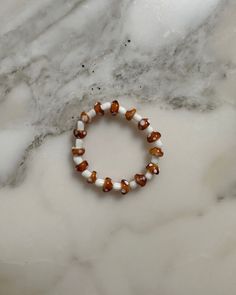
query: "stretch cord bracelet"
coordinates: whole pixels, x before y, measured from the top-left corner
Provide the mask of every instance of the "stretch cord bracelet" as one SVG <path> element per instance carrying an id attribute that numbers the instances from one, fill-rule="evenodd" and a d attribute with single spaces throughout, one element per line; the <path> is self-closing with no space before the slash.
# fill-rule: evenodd
<path id="1" fill-rule="evenodd" d="M 72 153 L 75 164 L 76 171 L 80 172 L 82 176 L 86 178 L 88 183 L 93 184 L 102 188 L 104 192 L 108 192 L 112 190 L 120 191 L 123 195 L 139 186 L 144 187 L 147 181 L 152 179 L 153 175 L 158 174 L 160 170 L 158 164 L 159 158 L 163 156 L 162 143 L 160 139 L 161 135 L 158 131 L 154 131 L 150 124 L 149 120 L 147 118 L 143 118 L 137 113 L 135 108 L 127 110 L 118 104 L 120 103 L 116 100 L 114 101 L 101 104 L 100 102 L 96 102 L 93 109 L 88 112 L 81 112 L 80 119 L 77 123 L 77 128 L 73 132 L 76 139 L 75 145 L 72 149 Z M 144 174 L 141 173 L 135 174 L 134 179 L 130 181 L 123 179 L 119 182 L 114 182 L 111 178 L 107 177 L 104 179 L 97 177 L 97 172 L 88 170 L 89 163 L 81 157 L 85 154 L 85 150 L 83 146 L 83 138 L 85 138 L 87 134 L 85 126 L 90 123 L 97 114 L 102 116 L 107 112 L 114 116 L 119 114 L 127 120 L 135 122 L 139 130 L 146 133 L 147 142 L 152 144 L 149 150 L 149 154 L 151 155 L 151 159 L 147 166 Z"/>

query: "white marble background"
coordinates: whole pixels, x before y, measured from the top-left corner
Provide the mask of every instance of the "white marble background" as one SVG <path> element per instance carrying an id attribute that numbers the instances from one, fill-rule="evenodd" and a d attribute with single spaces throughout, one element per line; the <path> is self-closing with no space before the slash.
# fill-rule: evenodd
<path id="1" fill-rule="evenodd" d="M 0 295 L 211 295 L 236 295 L 236 139 L 236 82 L 236 2 L 221 0 L 43 0 L 1 0 L 0 5 Z M 145 188 L 119 199 L 113 194 L 104 195 L 89 186 L 74 172 L 70 154 L 72 142 L 71 131 L 80 112 L 90 107 L 97 100 L 105 101 L 117 98 L 126 106 L 137 106 L 140 113 L 146 115 L 162 133 L 166 154 L 161 163 L 161 174 Z M 118 120 L 103 119 L 89 129 L 86 145 L 88 161 L 101 173 L 115 178 L 132 175 L 145 165 L 145 154 L 142 138 Z"/>

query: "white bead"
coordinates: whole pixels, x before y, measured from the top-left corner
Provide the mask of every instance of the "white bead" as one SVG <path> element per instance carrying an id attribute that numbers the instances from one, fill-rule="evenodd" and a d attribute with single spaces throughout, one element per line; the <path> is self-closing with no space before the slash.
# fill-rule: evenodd
<path id="1" fill-rule="evenodd" d="M 101 106 L 101 107 L 104 111 L 110 109 L 111 105 L 111 103 L 109 102 L 105 102 L 107 103 L 103 103 Z"/>
<path id="2" fill-rule="evenodd" d="M 125 115 L 126 111 L 126 109 L 124 107 L 120 106 L 119 109 L 119 113 L 123 115 Z"/>
<path id="3" fill-rule="evenodd" d="M 104 184 L 104 179 L 98 179 L 95 181 L 95 185 L 99 187 L 102 187 Z"/>
<path id="4" fill-rule="evenodd" d="M 96 113 L 94 109 L 92 109 L 87 113 L 90 119 L 91 119 L 96 116 Z"/>
<path id="5" fill-rule="evenodd" d="M 160 148 L 164 145 L 163 144 L 161 140 L 159 138 L 158 140 L 154 142 L 154 146 Z"/>
<path id="6" fill-rule="evenodd" d="M 133 189 L 137 188 L 138 185 L 137 184 L 135 180 L 132 180 L 130 183 L 130 188 Z"/>
<path id="7" fill-rule="evenodd" d="M 133 117 L 133 121 L 134 120 L 138 122 L 142 119 L 142 116 L 137 113 L 135 113 Z"/>
<path id="8" fill-rule="evenodd" d="M 146 132 L 149 134 L 153 132 L 153 128 L 149 125 L 146 129 Z"/>
<path id="9" fill-rule="evenodd" d="M 85 170 L 81 173 L 83 177 L 88 178 L 90 177 L 92 173 L 88 170 Z"/>
<path id="10" fill-rule="evenodd" d="M 75 144 L 77 148 L 82 148 L 83 146 L 83 140 L 81 139 L 76 139 L 76 144 Z"/>
<path id="11" fill-rule="evenodd" d="M 74 162 L 77 166 L 78 165 L 82 162 L 83 162 L 83 161 L 82 157 L 76 156 L 77 157 L 73 157 Z"/>
<path id="12" fill-rule="evenodd" d="M 146 180 L 151 180 L 153 176 L 150 172 L 146 172 L 145 177 L 148 179 Z"/>
<path id="13" fill-rule="evenodd" d="M 152 156 L 151 161 L 152 163 L 157 164 L 158 164 L 158 158 L 154 156 Z"/>
<path id="14" fill-rule="evenodd" d="M 114 182 L 113 185 L 113 189 L 119 191 L 121 188 L 121 183 L 117 182 Z"/>
<path id="15" fill-rule="evenodd" d="M 84 123 L 83 122 L 79 120 L 77 123 L 77 129 L 80 130 L 84 130 Z"/>

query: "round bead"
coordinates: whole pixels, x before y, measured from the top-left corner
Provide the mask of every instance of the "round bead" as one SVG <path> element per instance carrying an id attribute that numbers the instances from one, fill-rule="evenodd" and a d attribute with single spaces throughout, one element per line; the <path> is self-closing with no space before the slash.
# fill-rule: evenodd
<path id="1" fill-rule="evenodd" d="M 122 179 L 121 182 L 121 193 L 123 194 L 127 194 L 130 190 L 130 186 L 128 181 L 124 179 Z"/>
<path id="2" fill-rule="evenodd" d="M 105 192 L 109 192 L 111 189 L 112 191 L 113 185 L 111 178 L 107 177 L 106 177 L 104 181 L 103 187 L 103 191 Z"/>
<path id="3" fill-rule="evenodd" d="M 97 172 L 95 171 L 93 171 L 89 177 L 88 176 L 87 182 L 93 184 L 91 183 L 95 183 L 97 179 Z"/>
<path id="4" fill-rule="evenodd" d="M 155 147 L 154 147 L 150 149 L 149 152 L 151 155 L 159 157 L 162 157 L 164 154 L 161 148 Z"/>
<path id="5" fill-rule="evenodd" d="M 140 120 L 138 124 L 139 131 L 140 130 L 145 130 L 150 124 L 149 120 L 146 118 L 144 118 Z"/>
<path id="6" fill-rule="evenodd" d="M 82 130 L 74 129 L 74 133 L 73 131 L 75 137 L 78 138 L 84 138 L 87 134 L 88 133 L 84 130 Z"/>
<path id="7" fill-rule="evenodd" d="M 104 115 L 104 111 L 101 106 L 101 103 L 100 102 L 96 102 L 94 106 L 94 111 L 95 109 L 96 114 L 103 115 Z"/>
<path id="8" fill-rule="evenodd" d="M 143 187 L 143 185 L 144 187 L 147 181 L 146 177 L 144 176 L 146 175 L 140 174 L 136 174 L 134 177 L 135 180 L 137 184 Z"/>
<path id="9" fill-rule="evenodd" d="M 125 115 L 125 116 L 128 121 L 132 120 L 136 112 L 136 109 L 134 108 L 132 109 L 127 111 Z"/>
<path id="10" fill-rule="evenodd" d="M 110 111 L 112 115 L 117 115 L 119 111 L 119 104 L 117 100 L 114 100 L 111 104 Z"/>
<path id="11" fill-rule="evenodd" d="M 77 165 L 76 164 L 76 169 L 78 172 L 82 172 L 87 169 L 88 165 L 88 163 L 85 159 L 84 161 Z"/>
<path id="12" fill-rule="evenodd" d="M 151 162 L 146 166 L 146 168 L 150 173 L 155 174 L 159 174 L 159 169 L 158 165 Z"/>
<path id="13" fill-rule="evenodd" d="M 88 114 L 86 112 L 82 112 L 80 116 L 81 121 L 84 123 L 85 123 L 85 124 L 90 122 L 90 118 Z"/>
<path id="14" fill-rule="evenodd" d="M 147 140 L 150 144 L 151 143 L 158 140 L 161 136 L 161 134 L 159 132 L 155 131 L 152 132 L 152 133 L 147 136 Z"/>
<path id="15" fill-rule="evenodd" d="M 75 156 L 81 156 L 85 153 L 85 149 L 83 148 L 72 147 L 72 155 Z"/>

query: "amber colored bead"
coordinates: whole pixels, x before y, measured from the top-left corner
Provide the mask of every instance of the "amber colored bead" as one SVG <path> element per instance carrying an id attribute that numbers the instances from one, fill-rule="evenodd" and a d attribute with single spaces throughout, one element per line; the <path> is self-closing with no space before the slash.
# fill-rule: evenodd
<path id="1" fill-rule="evenodd" d="M 92 172 L 90 177 L 88 177 L 87 182 L 90 183 L 95 183 L 95 182 L 97 179 L 97 173 L 98 172 L 94 171 Z"/>
<path id="2" fill-rule="evenodd" d="M 143 187 L 143 185 L 144 187 L 147 181 L 146 177 L 144 176 L 146 175 L 140 174 L 136 174 L 134 177 L 135 180 L 137 184 L 138 184 Z"/>
<path id="3" fill-rule="evenodd" d="M 100 102 L 96 102 L 94 106 L 94 111 L 95 109 L 96 114 L 103 115 L 104 115 L 104 111 L 101 107 L 101 103 Z"/>
<path id="4" fill-rule="evenodd" d="M 81 156 L 85 153 L 85 149 L 83 148 L 72 147 L 72 155 L 75 156 Z"/>
<path id="5" fill-rule="evenodd" d="M 85 159 L 84 161 L 77 165 L 76 164 L 76 169 L 78 172 L 82 172 L 86 170 L 88 166 L 88 163 Z"/>
<path id="6" fill-rule="evenodd" d="M 76 138 L 84 138 L 87 134 L 88 133 L 84 130 L 82 130 L 74 129 L 73 133 Z"/>
<path id="7" fill-rule="evenodd" d="M 149 152 L 151 155 L 159 157 L 162 157 L 164 154 L 161 148 L 155 147 L 154 147 L 150 149 Z"/>
<path id="8" fill-rule="evenodd" d="M 116 100 L 114 100 L 111 104 L 110 111 L 112 115 L 116 115 L 118 113 L 119 109 L 119 102 Z"/>
<path id="9" fill-rule="evenodd" d="M 104 181 L 103 190 L 105 192 L 110 192 L 108 191 L 112 190 L 113 186 L 113 184 L 111 179 L 112 178 L 106 177 Z"/>
<path id="10" fill-rule="evenodd" d="M 149 143 L 153 142 L 157 140 L 161 137 L 161 134 L 159 132 L 155 131 L 152 131 L 154 132 L 150 132 L 152 133 L 148 135 L 147 140 Z"/>
<path id="11" fill-rule="evenodd" d="M 90 122 L 90 118 L 88 114 L 86 112 L 82 112 L 80 116 L 80 119 L 83 121 L 81 122 L 88 123 Z"/>
<path id="12" fill-rule="evenodd" d="M 134 116 L 136 112 L 136 110 L 134 107 L 133 109 L 126 111 L 125 116 L 128 121 L 132 120 L 132 119 Z"/>
<path id="13" fill-rule="evenodd" d="M 121 193 L 123 194 L 127 194 L 130 190 L 130 186 L 128 181 L 124 179 L 122 179 L 121 182 Z"/>
<path id="14" fill-rule="evenodd" d="M 150 124 L 149 120 L 146 118 L 144 118 L 140 120 L 138 124 L 138 128 L 141 130 L 143 130 L 147 128 Z"/>
<path id="15" fill-rule="evenodd" d="M 149 163 L 146 167 L 146 168 L 150 173 L 155 174 L 159 174 L 159 169 L 158 165 L 151 162 L 152 163 Z"/>

